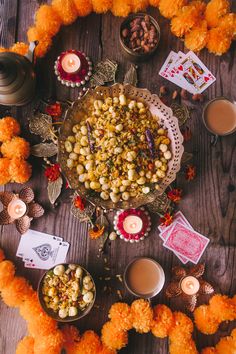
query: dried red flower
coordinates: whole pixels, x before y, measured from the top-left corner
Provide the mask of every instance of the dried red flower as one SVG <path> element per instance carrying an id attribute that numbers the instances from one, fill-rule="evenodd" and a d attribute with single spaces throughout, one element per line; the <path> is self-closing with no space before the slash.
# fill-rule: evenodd
<path id="1" fill-rule="evenodd" d="M 74 206 L 82 211 L 85 209 L 85 201 L 79 196 L 77 196 L 74 200 Z"/>
<path id="2" fill-rule="evenodd" d="M 57 119 L 61 117 L 62 113 L 62 108 L 60 103 L 59 102 L 55 102 L 55 103 L 50 104 L 46 107 L 45 112 L 46 113 L 49 115 L 53 116 L 52 117 Z"/>
<path id="3" fill-rule="evenodd" d="M 173 216 L 168 212 L 166 212 L 163 217 L 160 218 L 161 224 L 161 225 L 168 226 L 173 222 Z"/>
<path id="4" fill-rule="evenodd" d="M 185 177 L 187 181 L 189 181 L 193 180 L 196 176 L 196 166 L 192 165 L 187 165 L 185 171 Z"/>
<path id="5" fill-rule="evenodd" d="M 189 127 L 186 127 L 182 129 L 181 132 L 184 138 L 184 142 L 189 142 L 187 141 L 191 140 L 192 136 L 192 133 Z"/>
<path id="6" fill-rule="evenodd" d="M 60 166 L 59 164 L 55 164 L 51 166 L 46 168 L 45 173 L 44 173 L 48 180 L 49 181 L 56 181 L 60 176 Z"/>
<path id="7" fill-rule="evenodd" d="M 175 203 L 179 202 L 181 200 L 182 196 L 182 191 L 183 190 L 179 189 L 175 188 L 177 189 L 173 189 L 168 192 L 167 195 L 168 198 Z"/>

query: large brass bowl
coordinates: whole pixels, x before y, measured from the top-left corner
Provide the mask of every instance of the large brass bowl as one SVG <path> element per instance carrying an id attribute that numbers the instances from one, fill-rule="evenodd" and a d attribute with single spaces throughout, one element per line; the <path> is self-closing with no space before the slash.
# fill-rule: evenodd
<path id="1" fill-rule="evenodd" d="M 108 87 L 98 87 L 94 89 L 89 89 L 82 99 L 78 99 L 68 110 L 65 117 L 65 120 L 60 132 L 59 143 L 59 162 L 63 172 L 68 181 L 71 188 L 77 190 L 79 194 L 89 200 L 97 206 L 100 206 L 106 209 L 120 209 L 135 208 L 152 202 L 155 198 L 163 193 L 169 184 L 175 180 L 177 171 L 178 173 L 180 166 L 181 158 L 184 150 L 183 145 L 183 138 L 180 131 L 177 118 L 173 116 L 173 113 L 171 109 L 163 104 L 157 95 L 151 93 L 146 89 L 137 88 L 130 85 L 115 84 L 115 85 Z M 83 184 L 79 182 L 77 173 L 74 169 L 70 170 L 66 164 L 68 153 L 66 153 L 64 143 L 69 135 L 73 135 L 71 128 L 81 120 L 82 120 L 89 107 L 95 99 L 103 99 L 109 96 L 113 97 L 118 96 L 123 93 L 129 98 L 144 102 L 148 106 L 151 113 L 159 118 L 159 123 L 168 130 L 168 137 L 170 138 L 171 142 L 172 159 L 169 161 L 167 174 L 164 179 L 160 182 L 160 189 L 152 192 L 146 195 L 142 195 L 132 198 L 128 201 L 121 201 L 115 204 L 110 200 L 105 201 L 101 199 L 99 195 L 86 189 Z"/>

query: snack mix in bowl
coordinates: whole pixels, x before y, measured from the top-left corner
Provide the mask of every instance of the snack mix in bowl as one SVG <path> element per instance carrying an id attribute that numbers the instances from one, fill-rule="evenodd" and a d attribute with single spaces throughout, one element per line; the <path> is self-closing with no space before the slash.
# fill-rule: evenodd
<path id="1" fill-rule="evenodd" d="M 160 181 L 166 176 L 168 168 L 168 163 L 172 157 L 172 153 L 170 147 L 171 142 L 168 136 L 168 131 L 159 124 L 158 117 L 151 114 L 147 107 L 143 102 L 132 99 L 128 99 L 123 93 L 116 97 L 107 97 L 104 99 L 95 99 L 88 109 L 86 114 L 83 119 L 73 126 L 72 131 L 72 135 L 68 136 L 64 143 L 65 150 L 67 154 L 67 168 L 77 171 L 79 182 L 83 183 L 86 189 L 99 193 L 100 197 L 104 200 L 110 200 L 114 203 L 121 201 L 127 201 L 133 197 L 137 197 L 143 194 L 147 194 L 152 191 L 158 190 Z"/>
<path id="2" fill-rule="evenodd" d="M 48 271 L 46 273 L 41 282 L 41 299 L 43 307 L 50 311 L 54 312 L 55 316 L 59 317 L 59 320 L 74 318 L 76 319 L 82 317 L 85 310 L 92 307 L 95 299 L 95 285 L 93 280 L 89 273 L 85 269 L 78 265 L 72 264 L 62 264 L 56 266 Z"/>

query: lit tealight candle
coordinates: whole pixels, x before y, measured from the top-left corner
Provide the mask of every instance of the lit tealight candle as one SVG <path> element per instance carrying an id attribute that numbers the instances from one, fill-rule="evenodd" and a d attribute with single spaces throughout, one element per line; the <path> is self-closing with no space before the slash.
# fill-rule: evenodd
<path id="1" fill-rule="evenodd" d="M 141 218 L 137 216 L 133 215 L 130 215 L 126 217 L 123 222 L 123 227 L 125 231 L 126 232 L 130 234 L 134 234 L 138 233 L 142 230 L 143 224 L 143 222 Z"/>
<path id="2" fill-rule="evenodd" d="M 11 201 L 8 206 L 8 212 L 9 216 L 13 219 L 18 219 L 23 216 L 26 212 L 27 208 L 25 203 L 21 200 L 17 198 Z"/>
<path id="3" fill-rule="evenodd" d="M 192 276 L 188 276 L 184 278 L 183 279 L 181 282 L 181 288 L 184 293 L 188 295 L 192 295 L 196 294 L 199 290 L 200 286 L 198 279 Z"/>
<path id="4" fill-rule="evenodd" d="M 68 53 L 67 55 L 66 53 L 62 59 L 61 64 L 63 69 L 66 73 L 71 74 L 78 72 L 81 66 L 81 62 L 79 57 L 76 54 L 72 53 Z"/>

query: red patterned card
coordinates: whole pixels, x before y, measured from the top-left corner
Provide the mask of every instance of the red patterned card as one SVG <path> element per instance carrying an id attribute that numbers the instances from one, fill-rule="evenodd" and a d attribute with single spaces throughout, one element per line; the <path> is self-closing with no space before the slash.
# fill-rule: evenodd
<path id="1" fill-rule="evenodd" d="M 197 264 L 202 255 L 210 240 L 204 236 L 186 226 L 176 222 L 171 231 L 167 239 L 164 243 L 165 247 L 181 255 L 189 260 L 194 263 Z"/>

